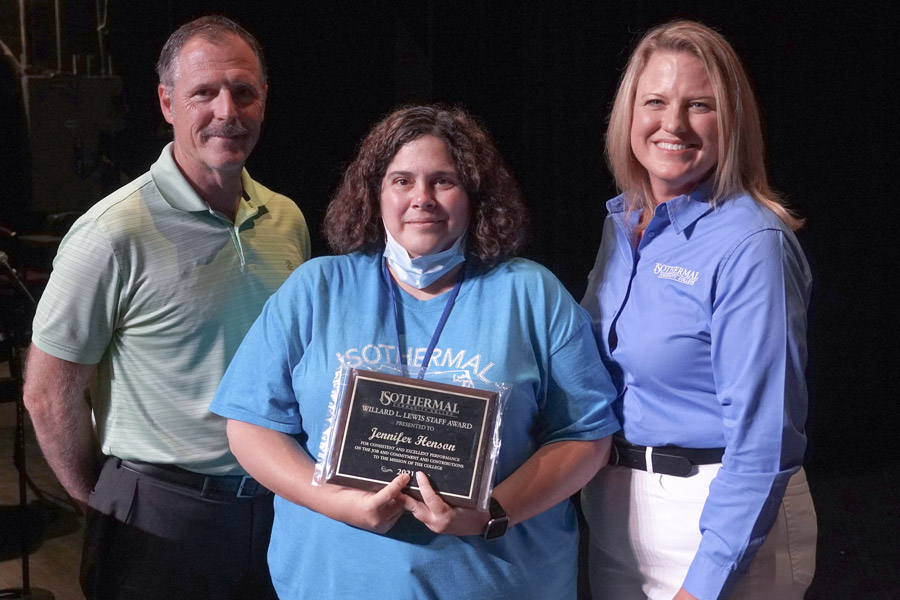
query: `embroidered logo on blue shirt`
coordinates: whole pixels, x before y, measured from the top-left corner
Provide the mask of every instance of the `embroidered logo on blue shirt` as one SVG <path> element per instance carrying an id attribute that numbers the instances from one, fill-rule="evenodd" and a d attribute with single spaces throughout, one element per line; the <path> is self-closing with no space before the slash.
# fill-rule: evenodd
<path id="1" fill-rule="evenodd" d="M 654 272 L 658 278 L 673 280 L 688 285 L 694 285 L 699 277 L 699 271 L 686 269 L 682 267 L 665 265 L 660 263 L 655 264 Z"/>

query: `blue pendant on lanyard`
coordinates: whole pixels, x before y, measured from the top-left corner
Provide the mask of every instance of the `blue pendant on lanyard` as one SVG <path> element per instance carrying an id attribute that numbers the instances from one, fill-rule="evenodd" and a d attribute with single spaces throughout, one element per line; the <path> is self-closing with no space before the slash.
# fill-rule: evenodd
<path id="1" fill-rule="evenodd" d="M 448 318 L 456 298 L 460 290 L 464 277 L 464 268 L 460 273 L 459 278 L 450 292 L 442 314 L 425 353 L 417 379 L 423 379 L 435 347 Z M 398 310 L 394 290 L 394 284 L 388 269 L 387 260 L 383 260 L 383 273 L 389 292 L 394 317 L 398 352 L 401 365 L 408 367 L 400 340 L 400 324 Z"/>

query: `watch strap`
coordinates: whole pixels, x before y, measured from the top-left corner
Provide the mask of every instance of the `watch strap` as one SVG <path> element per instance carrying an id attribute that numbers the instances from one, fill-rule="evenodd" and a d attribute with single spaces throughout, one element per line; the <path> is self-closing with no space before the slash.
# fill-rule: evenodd
<path id="1" fill-rule="evenodd" d="M 487 540 L 495 539 L 504 535 L 508 526 L 509 519 L 501 504 L 492 496 L 489 502 L 489 511 L 491 518 L 486 525 L 483 536 Z"/>

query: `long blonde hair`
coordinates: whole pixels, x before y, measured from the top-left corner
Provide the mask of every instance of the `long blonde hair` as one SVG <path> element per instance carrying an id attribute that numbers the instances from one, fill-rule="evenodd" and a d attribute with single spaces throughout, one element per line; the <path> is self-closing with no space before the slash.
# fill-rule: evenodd
<path id="1" fill-rule="evenodd" d="M 607 160 L 619 190 L 627 195 L 627 210 L 642 212 L 638 228 L 643 230 L 653 213 L 654 205 L 647 171 L 637 160 L 632 152 L 630 135 L 638 80 L 651 56 L 657 51 L 689 53 L 704 63 L 716 100 L 719 146 L 710 203 L 714 206 L 729 198 L 745 193 L 772 211 L 794 230 L 802 226 L 803 221 L 792 212 L 769 184 L 765 166 L 765 149 L 760 111 L 745 68 L 732 47 L 721 35 L 704 25 L 693 21 L 679 20 L 660 25 L 645 34 L 631 55 L 618 87 L 610 116 L 606 137 Z"/>

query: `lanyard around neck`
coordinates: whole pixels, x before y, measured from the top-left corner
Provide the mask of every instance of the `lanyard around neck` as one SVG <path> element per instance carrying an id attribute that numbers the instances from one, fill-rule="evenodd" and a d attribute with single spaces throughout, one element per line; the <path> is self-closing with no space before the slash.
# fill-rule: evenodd
<path id="1" fill-rule="evenodd" d="M 417 379 L 423 379 L 435 347 L 448 318 L 461 287 L 464 277 L 464 267 L 457 281 L 450 292 L 439 321 L 433 334 L 423 359 Z M 401 365 L 406 367 L 407 363 L 400 340 L 400 324 L 398 310 L 394 290 L 394 283 L 389 273 L 387 260 L 383 260 L 383 273 L 389 292 L 394 318 L 398 353 Z"/>

